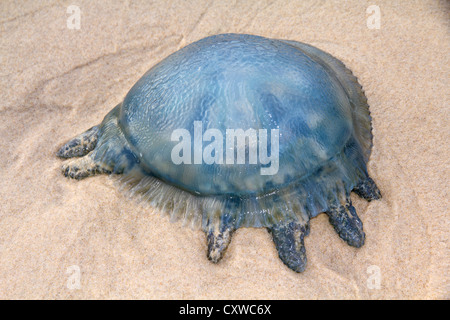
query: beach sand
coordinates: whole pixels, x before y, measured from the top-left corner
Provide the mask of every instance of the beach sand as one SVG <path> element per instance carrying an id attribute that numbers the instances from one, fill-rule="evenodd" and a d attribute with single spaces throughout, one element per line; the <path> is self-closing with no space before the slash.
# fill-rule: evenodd
<path id="1" fill-rule="evenodd" d="M 71 1 L 1 1 L 0 6 L 0 73 L 0 299 L 129 299 L 422 299 L 450 298 L 448 262 L 450 149 L 449 102 L 450 4 L 445 1 L 266 1 L 76 1 L 80 14 L 80 29 L 72 29 Z M 57 149 L 70 138 L 99 123 L 148 69 L 171 53 L 205 36 L 229 32 L 246 33 L 310 43 L 338 57 L 353 71 L 365 89 L 373 119 L 374 147 L 368 168 L 383 193 L 383 200 L 368 203 L 352 195 L 353 203 L 364 224 L 366 243 L 360 250 L 349 246 L 337 236 L 324 213 L 311 221 L 311 232 L 305 241 L 308 258 L 307 270 L 300 274 L 292 272 L 280 261 L 270 236 L 265 229 L 238 229 L 222 262 L 216 265 L 207 261 L 205 236 L 202 231 L 189 229 L 119 191 L 114 179 L 103 175 L 78 181 L 65 178 L 60 170 L 63 161 L 55 156 Z M 374 4 L 380 9 L 380 29 L 372 28 L 376 12 L 367 9 Z"/>

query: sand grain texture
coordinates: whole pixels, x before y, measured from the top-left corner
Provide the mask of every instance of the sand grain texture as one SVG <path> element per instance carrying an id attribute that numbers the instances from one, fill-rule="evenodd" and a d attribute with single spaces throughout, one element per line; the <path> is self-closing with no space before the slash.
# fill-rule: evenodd
<path id="1" fill-rule="evenodd" d="M 449 99 L 450 7 L 447 1 L 376 1 L 381 11 L 381 29 L 372 31 L 366 25 L 368 1 L 157 1 L 111 1 L 107 2 L 77 1 L 81 11 L 81 27 L 79 31 L 67 28 L 69 1 L 1 1 L 0 6 L 0 138 L 0 298 L 51 299 L 79 298 L 220 299 L 326 299 L 449 298 L 448 276 L 449 192 Z M 367 238 L 363 249 L 351 248 L 337 237 L 324 214 L 311 221 L 311 234 L 306 239 L 308 266 L 303 274 L 292 273 L 280 261 L 268 233 L 261 229 L 241 229 L 237 231 L 223 261 L 215 266 L 205 258 L 206 245 L 204 233 L 183 227 L 121 193 L 111 178 L 104 176 L 75 181 L 64 178 L 60 172 L 61 161 L 54 154 L 66 140 L 99 123 L 107 112 L 117 104 L 145 71 L 172 52 L 205 36 L 225 32 L 247 33 L 310 43 L 340 58 L 358 77 L 366 92 L 372 113 L 375 139 L 369 170 L 385 197 L 381 200 L 369 203 L 354 197 L 354 204 L 363 222 Z M 77 266 L 81 272 L 80 289 L 71 289 L 72 266 Z M 380 270 L 380 289 L 371 288 L 372 270 Z"/>

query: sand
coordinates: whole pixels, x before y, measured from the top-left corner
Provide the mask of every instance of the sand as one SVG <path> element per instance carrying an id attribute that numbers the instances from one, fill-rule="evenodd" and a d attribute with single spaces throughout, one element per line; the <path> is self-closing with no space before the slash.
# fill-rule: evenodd
<path id="1" fill-rule="evenodd" d="M 1 56 L 0 86 L 0 299 L 129 299 L 426 299 L 449 298 L 448 240 L 449 232 L 449 85 L 450 7 L 447 1 L 376 1 L 381 13 L 380 29 L 370 29 L 374 12 L 365 10 L 375 1 L 166 1 L 112 1 L 108 2 L 76 1 L 81 11 L 80 29 L 70 29 L 69 1 L 4 1 L 0 3 Z M 54 154 L 64 142 L 101 121 L 105 114 L 118 103 L 146 70 L 174 51 L 205 36 L 226 32 L 247 33 L 310 43 L 338 57 L 355 73 L 366 91 L 373 119 L 374 146 L 368 170 L 383 192 L 383 200 L 369 203 L 351 196 L 364 225 L 367 243 L 360 249 L 349 247 L 338 237 L 323 213 L 311 221 L 311 233 L 306 239 L 308 266 L 303 274 L 293 273 L 282 264 L 269 235 L 265 229 L 238 229 L 223 261 L 216 266 L 205 259 L 206 243 L 203 232 L 185 228 L 120 192 L 113 178 L 104 175 L 75 182 L 62 176 L 60 170 L 62 163 Z"/>

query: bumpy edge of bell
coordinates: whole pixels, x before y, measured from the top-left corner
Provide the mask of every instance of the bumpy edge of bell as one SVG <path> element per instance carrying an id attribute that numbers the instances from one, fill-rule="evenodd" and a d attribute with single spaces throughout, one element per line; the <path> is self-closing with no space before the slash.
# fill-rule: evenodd
<path id="1" fill-rule="evenodd" d="M 171 185 L 142 171 L 138 165 L 124 172 L 123 176 L 117 176 L 122 190 L 139 199 L 151 207 L 170 217 L 170 221 L 180 221 L 184 224 L 194 229 L 200 228 L 205 230 L 212 225 L 219 227 L 225 223 L 232 226 L 236 229 L 242 227 L 270 227 L 281 221 L 294 221 L 305 222 L 332 206 L 340 203 L 347 198 L 353 188 L 361 181 L 368 177 L 365 161 L 360 147 L 355 139 L 351 138 L 342 151 L 314 172 L 298 181 L 280 189 L 276 189 L 261 195 L 233 196 L 199 196 Z"/>

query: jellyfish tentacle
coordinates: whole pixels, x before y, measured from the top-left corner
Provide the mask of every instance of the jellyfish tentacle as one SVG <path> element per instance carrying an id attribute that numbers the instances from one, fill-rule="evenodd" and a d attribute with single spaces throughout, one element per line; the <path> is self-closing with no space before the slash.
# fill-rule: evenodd
<path id="1" fill-rule="evenodd" d="M 305 270 L 307 262 L 306 252 L 304 244 L 304 237 L 309 234 L 309 222 L 299 223 L 295 221 L 293 221 L 286 223 L 281 222 L 268 228 L 268 230 L 271 234 L 280 258 L 287 267 L 296 272 L 302 272 Z"/>
<path id="2" fill-rule="evenodd" d="M 62 166 L 61 169 L 64 176 L 74 179 L 80 180 L 85 178 L 91 176 L 102 173 L 111 174 L 113 169 L 107 165 L 103 163 L 94 160 L 95 156 L 94 155 L 95 151 L 93 151 L 84 157 L 67 160 Z"/>
<path id="3" fill-rule="evenodd" d="M 380 191 L 373 180 L 369 177 L 367 177 L 367 178 L 363 180 L 356 185 L 352 191 L 362 198 L 368 201 L 377 200 L 381 198 L 381 193 Z"/>
<path id="4" fill-rule="evenodd" d="M 222 223 L 218 224 L 208 224 L 205 231 L 207 238 L 207 256 L 210 261 L 214 263 L 218 263 L 222 259 L 225 252 L 231 242 L 232 236 L 235 230 L 233 224 L 225 222 L 222 219 Z"/>
<path id="5" fill-rule="evenodd" d="M 95 149 L 97 143 L 99 130 L 99 126 L 95 126 L 82 133 L 75 137 L 62 146 L 57 152 L 57 156 L 63 158 L 81 157 L 86 155 L 90 152 Z"/>
<path id="6" fill-rule="evenodd" d="M 331 205 L 329 209 L 326 212 L 329 218 L 331 224 L 340 237 L 350 245 L 358 248 L 364 245 L 365 239 L 365 234 L 363 230 L 363 224 L 359 217 L 358 217 L 349 197 L 347 197 L 344 204 Z"/>

